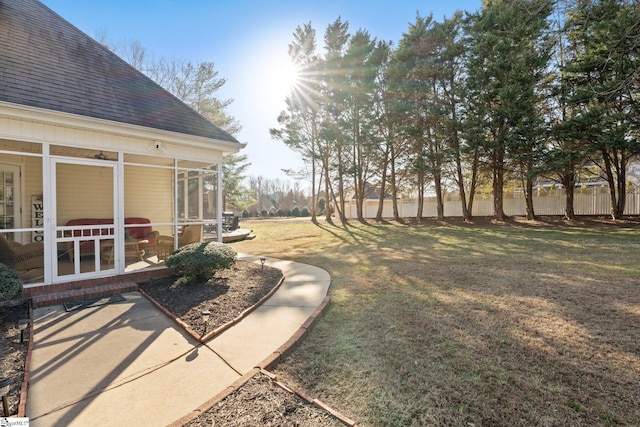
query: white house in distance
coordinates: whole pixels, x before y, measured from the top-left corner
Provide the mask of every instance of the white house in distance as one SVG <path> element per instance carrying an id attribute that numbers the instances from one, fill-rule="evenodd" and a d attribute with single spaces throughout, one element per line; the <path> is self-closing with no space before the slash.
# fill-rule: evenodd
<path id="1" fill-rule="evenodd" d="M 106 283 L 149 276 L 163 268 L 163 258 L 180 244 L 202 240 L 203 228 L 220 241 L 222 233 L 222 201 L 221 176 L 223 155 L 240 151 L 243 146 L 232 136 L 207 120 L 144 75 L 36 0 L 0 0 L 0 261 L 13 267 L 23 279 L 26 296 Z"/>

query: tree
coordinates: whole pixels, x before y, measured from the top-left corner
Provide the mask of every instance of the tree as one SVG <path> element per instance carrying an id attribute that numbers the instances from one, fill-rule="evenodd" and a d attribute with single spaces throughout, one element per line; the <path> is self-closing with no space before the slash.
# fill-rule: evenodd
<path id="1" fill-rule="evenodd" d="M 350 39 L 343 58 L 345 73 L 345 94 L 344 111 L 340 124 L 342 129 L 341 133 L 345 139 L 345 147 L 349 147 L 351 152 L 348 161 L 345 162 L 350 173 L 356 201 L 356 211 L 358 220 L 364 221 L 363 208 L 374 157 L 377 153 L 378 141 L 376 129 L 373 120 L 374 91 L 375 83 L 383 58 L 384 45 L 378 44 L 370 36 L 368 32 L 359 29 Z"/>
<path id="2" fill-rule="evenodd" d="M 392 199 L 394 216 L 396 220 L 400 220 L 397 202 L 398 187 L 397 182 L 396 163 L 402 150 L 402 137 L 399 124 L 402 113 L 402 103 L 399 96 L 398 88 L 399 82 L 397 65 L 391 49 L 391 43 L 382 43 L 378 46 L 381 57 L 380 67 L 374 91 L 374 116 L 373 121 L 377 127 L 377 133 L 381 136 L 377 151 L 379 160 L 377 166 L 379 177 L 379 198 L 376 219 L 380 222 L 383 218 L 383 211 L 384 201 L 387 194 L 387 181 L 389 184 Z"/>
<path id="3" fill-rule="evenodd" d="M 482 9 L 471 17 L 468 28 L 470 47 L 468 70 L 471 91 L 469 95 L 474 98 L 469 114 L 473 116 L 471 123 L 479 136 L 477 140 L 482 150 L 493 177 L 492 187 L 494 202 L 494 214 L 497 220 L 505 220 L 503 207 L 505 176 L 515 165 L 519 166 L 521 174 L 526 180 L 527 216 L 533 218 L 533 206 L 530 202 L 532 171 L 535 154 L 541 144 L 537 137 L 540 127 L 536 87 L 541 80 L 548 58 L 544 36 L 547 17 L 550 13 L 550 3 L 546 0 L 511 1 L 507 0 L 486 0 Z"/>
<path id="4" fill-rule="evenodd" d="M 225 156 L 223 162 L 223 173 L 222 177 L 224 193 L 224 210 L 231 210 L 235 212 L 241 212 L 254 203 L 247 188 L 242 184 L 246 177 L 246 171 L 250 165 L 247 155 L 234 154 Z"/>
<path id="5" fill-rule="evenodd" d="M 440 118 L 442 129 L 442 136 L 447 142 L 445 149 L 448 163 L 451 169 L 450 175 L 456 183 L 460 197 L 463 219 L 468 222 L 471 218 L 471 213 L 477 180 L 478 157 L 477 150 L 470 149 L 463 137 L 465 98 L 465 65 L 464 61 L 467 49 L 463 37 L 463 14 L 458 11 L 450 19 L 446 19 L 441 23 L 436 23 L 435 28 L 440 42 L 437 48 L 436 58 L 438 69 L 438 86 L 441 94 L 438 98 L 440 103 Z M 467 174 L 471 175 L 469 181 L 465 178 Z"/>
<path id="6" fill-rule="evenodd" d="M 346 174 L 348 167 L 345 163 L 345 139 L 342 134 L 341 122 L 344 112 L 346 97 L 346 71 L 343 61 L 344 51 L 350 38 L 349 31 L 349 24 L 338 18 L 326 28 L 324 36 L 324 47 L 325 53 L 321 73 L 322 90 L 321 94 L 326 101 L 324 105 L 321 130 L 320 129 L 321 141 L 320 152 L 325 180 L 325 194 L 333 200 L 341 222 L 346 222 L 345 211 L 345 186 Z M 332 174 L 337 180 L 337 196 L 334 190 L 332 183 Z M 331 220 L 331 209 L 325 209 L 326 220 Z"/>
<path id="7" fill-rule="evenodd" d="M 611 217 L 619 220 L 624 214 L 626 195 L 626 174 L 630 161 L 640 154 L 638 94 L 640 90 L 640 73 L 638 65 L 640 54 L 640 8 L 636 2 L 621 0 L 577 0 L 571 9 L 567 18 L 568 37 L 575 46 L 575 54 L 564 69 L 572 95 L 569 103 L 577 112 L 571 121 L 574 127 L 581 129 L 592 149 L 590 160 L 599 167 L 608 183 L 611 197 Z"/>
<path id="8" fill-rule="evenodd" d="M 316 52 L 316 33 L 310 22 L 297 27 L 293 34 L 294 40 L 289 44 L 288 51 L 291 60 L 299 70 L 300 80 L 292 89 L 291 93 L 285 100 L 286 110 L 280 113 L 278 118 L 279 128 L 270 129 L 271 137 L 283 142 L 293 150 L 299 153 L 304 161 L 310 166 L 309 172 L 312 190 L 311 217 L 312 222 L 317 222 L 316 182 L 318 178 L 318 161 L 320 93 L 317 70 L 321 63 Z"/>
<path id="9" fill-rule="evenodd" d="M 416 177 L 418 203 L 417 220 L 421 221 L 423 214 L 424 197 L 428 168 L 425 146 L 428 142 L 432 129 L 428 128 L 434 123 L 428 110 L 431 105 L 432 86 L 431 73 L 429 62 L 433 56 L 433 46 L 428 34 L 433 23 L 433 16 L 425 18 L 418 15 L 414 24 L 410 24 L 409 31 L 403 37 L 396 52 L 397 59 L 405 73 L 402 77 L 403 83 L 400 89 L 407 103 L 407 113 L 403 125 L 407 139 L 410 143 L 411 167 Z"/>
<path id="10" fill-rule="evenodd" d="M 542 157 L 542 164 L 538 172 L 543 176 L 549 177 L 563 186 L 565 195 L 565 218 L 573 219 L 575 215 L 574 208 L 574 197 L 577 178 L 588 157 L 589 146 L 586 140 L 586 133 L 583 125 L 576 119 L 579 113 L 577 109 L 570 105 L 569 100 L 574 95 L 564 70 L 568 62 L 574 57 L 576 50 L 575 43 L 569 42 L 565 28 L 566 14 L 566 2 L 559 2 L 554 13 L 555 37 L 555 47 L 550 64 L 550 71 L 553 77 L 544 111 L 548 123 L 549 133 L 549 138 Z"/>

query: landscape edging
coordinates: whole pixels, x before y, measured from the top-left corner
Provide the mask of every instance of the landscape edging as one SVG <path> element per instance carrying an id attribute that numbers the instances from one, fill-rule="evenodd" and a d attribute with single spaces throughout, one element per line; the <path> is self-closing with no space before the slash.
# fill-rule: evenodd
<path id="1" fill-rule="evenodd" d="M 279 282 L 264 296 L 257 302 L 243 311 L 235 318 L 213 330 L 213 331 L 205 335 L 200 335 L 178 317 L 173 314 L 142 289 L 143 288 L 138 287 L 138 291 L 147 299 L 188 333 L 193 338 L 199 342 L 204 343 L 238 323 L 261 305 L 274 294 L 285 280 L 285 276 L 283 275 Z"/>
<path id="2" fill-rule="evenodd" d="M 213 407 L 225 398 L 243 386 L 258 373 L 262 373 L 268 377 L 279 387 L 288 392 L 294 394 L 306 402 L 311 404 L 328 413 L 349 427 L 357 427 L 357 423 L 324 403 L 318 399 L 313 398 L 296 388 L 287 385 L 277 379 L 277 375 L 270 371 L 297 347 L 315 325 L 332 299 L 327 295 L 318 307 L 292 336 L 289 340 L 254 368 L 238 379 L 234 383 L 188 414 L 172 423 L 167 427 L 182 427 Z"/>

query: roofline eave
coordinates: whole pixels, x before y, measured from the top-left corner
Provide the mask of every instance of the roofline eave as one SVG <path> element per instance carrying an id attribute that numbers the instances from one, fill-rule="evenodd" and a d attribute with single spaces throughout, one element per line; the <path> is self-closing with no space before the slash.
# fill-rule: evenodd
<path id="1" fill-rule="evenodd" d="M 218 139 L 210 138 L 170 131 L 109 120 L 46 109 L 8 102 L 0 100 L 0 116 L 25 120 L 35 121 L 48 124 L 59 125 L 86 130 L 99 131 L 124 136 L 133 137 L 191 146 L 197 148 L 216 149 L 226 153 L 236 153 L 245 148 L 246 144 Z"/>

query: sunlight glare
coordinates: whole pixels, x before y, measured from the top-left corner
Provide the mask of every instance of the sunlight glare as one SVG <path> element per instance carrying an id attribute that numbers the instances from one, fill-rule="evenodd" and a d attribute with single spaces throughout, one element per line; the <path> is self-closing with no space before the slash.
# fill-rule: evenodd
<path id="1" fill-rule="evenodd" d="M 284 97 L 288 96 L 293 88 L 297 85 L 299 76 L 297 67 L 286 57 L 278 61 L 274 61 L 268 71 L 268 78 L 269 92 L 280 100 L 284 100 Z"/>
<path id="2" fill-rule="evenodd" d="M 279 86 L 288 93 L 292 89 L 297 85 L 299 76 L 298 70 L 296 66 L 291 61 L 287 60 L 282 63 L 280 71 L 280 75 L 278 79 L 280 80 Z"/>

